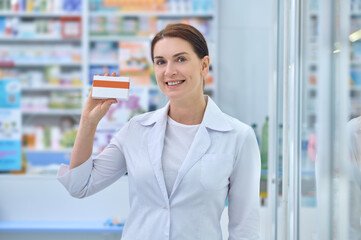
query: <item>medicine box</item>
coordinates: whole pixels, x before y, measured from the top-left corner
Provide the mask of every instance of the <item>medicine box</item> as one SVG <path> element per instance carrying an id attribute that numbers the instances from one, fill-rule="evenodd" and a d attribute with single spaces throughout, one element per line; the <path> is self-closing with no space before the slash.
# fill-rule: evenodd
<path id="1" fill-rule="evenodd" d="M 101 76 L 94 76 L 93 79 L 93 83 L 92 98 L 99 99 L 103 99 L 114 98 L 123 100 L 127 100 L 129 96 L 129 90 L 130 82 L 129 77 L 121 77 Z"/>

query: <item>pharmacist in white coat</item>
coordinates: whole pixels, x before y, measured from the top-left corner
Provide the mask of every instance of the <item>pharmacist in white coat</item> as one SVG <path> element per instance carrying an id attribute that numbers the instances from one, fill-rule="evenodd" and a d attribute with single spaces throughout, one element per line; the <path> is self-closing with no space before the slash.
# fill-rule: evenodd
<path id="1" fill-rule="evenodd" d="M 209 97 L 203 95 L 204 78 L 209 70 L 209 59 L 206 41 L 199 31 L 187 24 L 171 24 L 157 34 L 152 41 L 151 52 L 158 84 L 163 93 L 169 98 L 169 103 L 162 109 L 134 117 L 116 134 L 104 151 L 95 157 L 91 156 L 93 142 L 96 126 L 115 100 L 95 100 L 89 96 L 84 108 L 69 166 L 62 165 L 57 177 L 73 196 L 81 198 L 91 195 L 107 187 L 128 172 L 130 207 L 130 212 L 126 222 L 122 236 L 122 240 L 222 240 L 220 222 L 221 214 L 229 197 L 229 240 L 260 240 L 259 194 L 260 168 L 260 159 L 257 141 L 252 128 L 223 113 Z"/>

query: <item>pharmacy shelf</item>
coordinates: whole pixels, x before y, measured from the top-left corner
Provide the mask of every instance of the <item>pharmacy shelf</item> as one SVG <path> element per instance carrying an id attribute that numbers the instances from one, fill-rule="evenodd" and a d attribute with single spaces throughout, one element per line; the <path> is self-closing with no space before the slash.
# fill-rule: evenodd
<path id="1" fill-rule="evenodd" d="M 5 37 L 0 37 L 0 42 L 10 42 L 8 41 L 15 42 L 54 42 L 58 43 L 63 42 L 67 43 L 70 42 L 80 42 L 81 40 L 82 39 L 70 38 L 51 37 L 44 36 L 26 37 L 7 36 Z"/>
<path id="2" fill-rule="evenodd" d="M 123 225 L 117 226 L 108 226 L 104 224 L 106 222 L 96 221 L 41 221 L 30 220 L 26 221 L 0 221 L 0 232 L 81 232 L 104 233 L 121 233 L 123 230 Z"/>
<path id="3" fill-rule="evenodd" d="M 27 148 L 23 148 L 24 153 L 32 153 L 30 154 L 37 153 L 54 154 L 70 153 L 72 152 L 72 148 L 60 149 L 54 150 L 56 149 L 35 149 Z"/>
<path id="4" fill-rule="evenodd" d="M 215 17 L 213 12 L 203 13 L 197 13 L 189 12 L 191 13 L 169 12 L 117 12 L 119 11 L 109 12 L 100 11 L 98 12 L 93 12 L 89 13 L 90 18 L 91 17 L 109 17 L 110 14 L 113 17 L 147 17 L 168 18 L 211 18 Z"/>
<path id="5" fill-rule="evenodd" d="M 147 41 L 151 42 L 154 36 L 152 35 L 148 36 L 144 36 L 128 35 L 130 36 L 124 35 L 114 35 L 112 36 L 90 36 L 89 39 L 90 42 L 104 41 L 105 42 L 123 42 L 121 41 L 128 42 L 142 42 Z M 206 38 L 207 42 L 211 43 L 215 42 L 214 39 L 210 38 Z"/>
<path id="6" fill-rule="evenodd" d="M 50 61 L 46 62 L 47 61 L 38 60 L 38 62 L 22 62 L 6 61 L 0 62 L 0 67 L 43 67 L 47 66 L 58 65 L 64 67 L 81 67 L 82 65 L 82 63 L 74 62 L 65 62 L 61 61 L 61 62 Z"/>
<path id="7" fill-rule="evenodd" d="M 44 92 L 53 91 L 78 91 L 83 90 L 83 87 L 79 86 L 63 86 L 59 85 L 61 86 L 48 86 L 34 87 L 30 87 L 22 86 L 22 92 L 33 92 L 46 91 Z"/>
<path id="8" fill-rule="evenodd" d="M 119 62 L 116 60 L 109 60 L 111 61 L 107 60 L 97 61 L 94 60 L 90 62 L 89 65 L 92 66 L 118 66 Z"/>
<path id="9" fill-rule="evenodd" d="M 22 114 L 25 115 L 35 115 L 52 116 L 56 116 L 61 115 L 59 116 L 68 115 L 81 115 L 82 111 L 81 109 L 47 109 L 45 110 L 22 110 Z"/>
<path id="10" fill-rule="evenodd" d="M 135 42 L 151 41 L 152 40 L 152 36 L 147 37 L 135 36 L 129 36 L 116 35 L 112 36 L 90 36 L 89 39 L 91 41 L 107 41 L 116 42 L 120 41 Z"/>
<path id="11" fill-rule="evenodd" d="M 48 13 L 30 12 L 0 12 L 0 17 L 21 17 L 40 18 L 50 18 L 69 17 L 82 17 L 81 13 L 73 12 L 58 12 Z"/>

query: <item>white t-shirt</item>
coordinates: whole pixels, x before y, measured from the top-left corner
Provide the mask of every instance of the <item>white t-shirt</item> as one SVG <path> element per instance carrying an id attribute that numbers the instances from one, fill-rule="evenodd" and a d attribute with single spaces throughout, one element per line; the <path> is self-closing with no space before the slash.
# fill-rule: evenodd
<path id="1" fill-rule="evenodd" d="M 177 122 L 172 119 L 168 116 L 166 130 L 165 132 L 164 145 L 162 157 L 162 163 L 163 173 L 168 194 L 168 198 L 172 191 L 174 183 L 178 174 L 178 170 L 180 169 L 181 165 L 186 157 L 195 135 L 200 125 L 185 125 Z"/>

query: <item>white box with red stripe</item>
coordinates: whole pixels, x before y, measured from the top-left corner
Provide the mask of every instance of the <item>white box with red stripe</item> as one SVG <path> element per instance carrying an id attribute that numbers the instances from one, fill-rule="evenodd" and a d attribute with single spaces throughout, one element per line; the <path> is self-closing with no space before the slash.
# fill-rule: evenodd
<path id="1" fill-rule="evenodd" d="M 97 99 L 105 99 L 112 98 L 124 100 L 128 100 L 129 96 L 130 77 L 123 77 L 101 76 L 94 76 L 93 81 L 92 98 Z"/>

